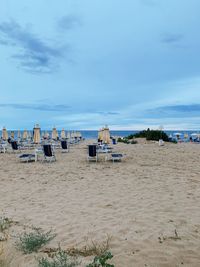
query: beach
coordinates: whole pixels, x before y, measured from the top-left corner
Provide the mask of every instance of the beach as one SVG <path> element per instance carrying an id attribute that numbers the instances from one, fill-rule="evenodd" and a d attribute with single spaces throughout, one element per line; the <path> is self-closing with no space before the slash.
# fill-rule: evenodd
<path id="1" fill-rule="evenodd" d="M 87 145 L 93 143 L 95 140 L 87 140 L 71 147 L 69 153 L 63 153 L 56 149 L 56 162 L 50 163 L 33 162 L 29 163 L 20 163 L 16 153 L 0 153 L 0 216 L 5 216 L 16 222 L 10 227 L 7 241 L 0 242 L 4 249 L 5 253 L 10 260 L 10 267 L 37 267 L 36 255 L 43 255 L 42 252 L 25 255 L 16 249 L 15 243 L 19 234 L 33 226 L 40 227 L 46 231 L 51 229 L 56 234 L 55 238 L 48 243 L 44 248 L 56 248 L 59 244 L 63 249 L 74 248 L 81 248 L 91 241 L 102 243 L 109 237 L 109 250 L 114 256 L 111 262 L 117 267 L 138 267 L 142 266 L 155 267 L 171 267 L 182 266 L 195 267 L 200 266 L 200 222 L 199 218 L 200 198 L 200 166 L 199 161 L 200 145 L 188 143 L 173 144 L 166 142 L 164 147 L 159 147 L 157 142 L 145 141 L 141 139 L 137 144 L 118 144 L 113 146 L 115 151 L 125 154 L 124 159 L 120 162 L 104 161 L 104 155 L 100 155 L 100 162 L 87 162 Z M 93 256 L 80 258 L 82 267 L 91 262 Z"/>

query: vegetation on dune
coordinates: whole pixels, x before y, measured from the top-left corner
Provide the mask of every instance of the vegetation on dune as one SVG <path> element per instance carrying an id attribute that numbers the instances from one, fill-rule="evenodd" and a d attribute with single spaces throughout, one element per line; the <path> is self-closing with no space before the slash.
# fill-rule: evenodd
<path id="1" fill-rule="evenodd" d="M 40 229 L 38 228 L 34 228 L 32 232 L 28 233 L 24 233 L 19 237 L 19 241 L 16 244 L 18 249 L 22 251 L 26 254 L 29 254 L 33 252 L 37 252 L 40 248 L 52 240 L 55 236 L 55 234 L 52 234 L 52 231 L 44 232 Z"/>
<path id="2" fill-rule="evenodd" d="M 55 253 L 51 259 L 42 257 L 44 258 L 39 259 L 38 263 L 39 263 L 38 267 L 73 267 L 78 266 L 79 263 L 78 263 L 76 259 L 72 258 L 64 251 L 59 248 L 58 252 Z"/>
<path id="3" fill-rule="evenodd" d="M 17 242 L 15 243 L 17 248 L 25 254 L 29 254 L 33 252 L 42 252 L 46 254 L 45 256 L 36 258 L 38 263 L 38 267 L 75 267 L 82 266 L 78 258 L 92 256 L 94 257 L 91 263 L 87 264 L 86 267 L 114 267 L 114 265 L 109 263 L 113 256 L 109 250 L 111 237 L 107 236 L 106 240 L 100 243 L 93 241 L 81 248 L 71 248 L 63 250 L 59 247 L 54 249 L 48 248 L 40 249 L 45 245 L 52 240 L 55 236 L 51 230 L 46 232 L 39 228 L 34 228 L 29 232 L 25 232 L 18 236 Z M 0 248 L 0 267 L 9 267 L 13 258 L 7 257 L 4 252 L 3 244 Z M 0 233 L 4 234 L 13 222 L 7 218 L 0 217 Z"/>
<path id="4" fill-rule="evenodd" d="M 82 248 L 70 248 L 65 250 L 61 250 L 61 248 L 47 248 L 40 251 L 48 255 L 48 257 L 39 259 L 39 266 L 37 267 L 68 267 L 79 266 L 79 262 L 77 261 L 77 257 L 82 257 L 95 256 L 92 262 L 91 263 L 86 265 L 86 267 L 113 267 L 115 266 L 108 263 L 106 262 L 109 260 L 113 257 L 109 250 L 111 237 L 107 236 L 106 240 L 100 243 L 93 241 L 91 243 L 87 244 Z"/>
<path id="5" fill-rule="evenodd" d="M 10 218 L 4 217 L 0 217 L 0 232 L 2 233 L 10 227 L 12 223 L 12 220 L 8 219 Z"/>
<path id="6" fill-rule="evenodd" d="M 114 265 L 112 264 L 107 263 L 107 261 L 113 258 L 113 254 L 112 256 L 111 252 L 108 251 L 103 254 L 99 256 L 96 256 L 93 261 L 93 262 L 87 265 L 86 267 L 114 267 Z"/>
<path id="7" fill-rule="evenodd" d="M 159 141 L 159 139 L 162 139 L 167 142 L 169 141 L 169 137 L 168 136 L 164 131 L 158 130 L 150 130 L 149 128 L 146 130 L 144 130 L 134 134 L 132 134 L 128 136 L 123 138 L 119 138 L 118 141 L 118 142 L 122 142 L 128 144 L 135 144 L 138 142 L 134 139 L 137 138 L 146 138 L 146 140 Z"/>
<path id="8" fill-rule="evenodd" d="M 160 141 L 159 140 L 159 139 L 163 139 L 163 140 L 168 142 L 169 141 L 169 137 L 168 136 L 164 131 L 158 130 L 150 130 L 149 128 L 146 130 L 140 131 L 140 132 L 130 136 L 134 136 L 136 138 L 146 138 L 146 140 Z"/>
<path id="9" fill-rule="evenodd" d="M 118 142 L 119 142 L 127 144 L 137 144 L 137 141 L 133 139 L 131 141 L 131 138 L 127 137 L 123 137 L 125 138 L 118 138 Z"/>
<path id="10" fill-rule="evenodd" d="M 111 237 L 109 236 L 107 236 L 105 240 L 101 242 L 100 243 L 93 240 L 80 248 L 76 247 L 72 247 L 65 250 L 65 251 L 67 254 L 67 255 L 75 257 L 79 256 L 84 257 L 93 256 L 98 256 L 103 254 L 107 251 L 109 250 L 110 246 Z M 60 248 L 46 248 L 41 250 L 41 252 L 48 254 L 48 256 L 52 257 L 54 254 L 60 250 Z"/>

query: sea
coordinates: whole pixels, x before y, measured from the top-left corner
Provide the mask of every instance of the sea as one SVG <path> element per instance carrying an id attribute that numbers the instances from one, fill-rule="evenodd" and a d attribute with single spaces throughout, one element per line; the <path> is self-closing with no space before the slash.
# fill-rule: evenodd
<path id="1" fill-rule="evenodd" d="M 140 131 L 138 130 L 128 130 L 124 131 L 120 130 L 111 130 L 110 132 L 111 136 L 125 137 L 126 136 L 137 133 Z M 83 138 L 88 139 L 97 139 L 98 137 L 98 131 L 94 130 L 75 130 L 81 132 Z M 167 133 L 170 137 L 170 135 L 174 136 L 175 132 L 176 134 L 179 133 L 180 135 L 180 139 L 182 135 L 183 136 L 185 135 L 183 134 L 188 134 L 190 136 L 194 133 L 199 133 L 200 131 L 198 130 L 194 131 L 196 130 L 190 131 L 192 130 L 186 130 L 182 131 L 178 130 L 169 131 L 167 130 L 163 132 Z M 14 130 L 16 139 L 18 135 L 18 131 Z M 41 131 L 44 132 L 48 132 L 51 136 L 51 131 L 49 130 L 45 131 Z M 10 137 L 11 130 L 8 130 L 8 134 Z M 60 137 L 60 135 L 61 131 L 58 130 L 58 133 Z M 27 130 L 27 131 L 32 133 L 32 130 Z M 2 136 L 2 131 L 0 131 L 0 136 Z M 20 131 L 22 137 L 23 131 Z M 69 132 L 71 132 L 70 130 Z"/>

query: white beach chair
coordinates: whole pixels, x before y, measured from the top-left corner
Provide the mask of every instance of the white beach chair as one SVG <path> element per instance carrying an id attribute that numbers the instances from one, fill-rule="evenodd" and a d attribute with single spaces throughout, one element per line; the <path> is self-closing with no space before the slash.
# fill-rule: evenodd
<path id="1" fill-rule="evenodd" d="M 19 162 L 31 162 L 35 161 L 35 154 L 22 154 L 18 156 L 19 160 L 21 161 Z"/>
<path id="2" fill-rule="evenodd" d="M 87 156 L 88 161 L 94 160 L 93 161 L 95 160 L 97 162 L 98 161 L 97 150 L 97 146 L 95 145 L 88 145 L 88 158 Z"/>
<path id="3" fill-rule="evenodd" d="M 43 161 L 50 162 L 56 161 L 56 158 L 54 153 L 52 149 L 52 146 L 48 144 L 44 145 L 43 144 L 43 149 L 44 157 Z"/>
<path id="4" fill-rule="evenodd" d="M 111 159 L 113 162 L 114 164 L 114 161 L 118 161 L 119 162 L 120 160 L 121 162 L 124 156 L 123 154 L 119 153 L 112 153 L 111 155 Z"/>

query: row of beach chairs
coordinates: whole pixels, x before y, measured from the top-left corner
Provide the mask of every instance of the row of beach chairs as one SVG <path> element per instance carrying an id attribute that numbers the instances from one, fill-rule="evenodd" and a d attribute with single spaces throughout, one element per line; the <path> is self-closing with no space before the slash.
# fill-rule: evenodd
<path id="1" fill-rule="evenodd" d="M 98 145 L 94 145 L 96 144 L 92 145 L 88 145 L 88 161 L 95 161 L 97 162 L 99 157 L 98 157 L 100 153 L 105 153 L 105 161 L 107 161 L 109 157 L 107 156 L 109 155 L 111 160 L 114 162 L 115 161 L 121 161 L 123 159 L 124 155 L 120 153 L 114 153 L 112 152 L 112 148 L 108 147 L 107 145 L 103 147 Z"/>

